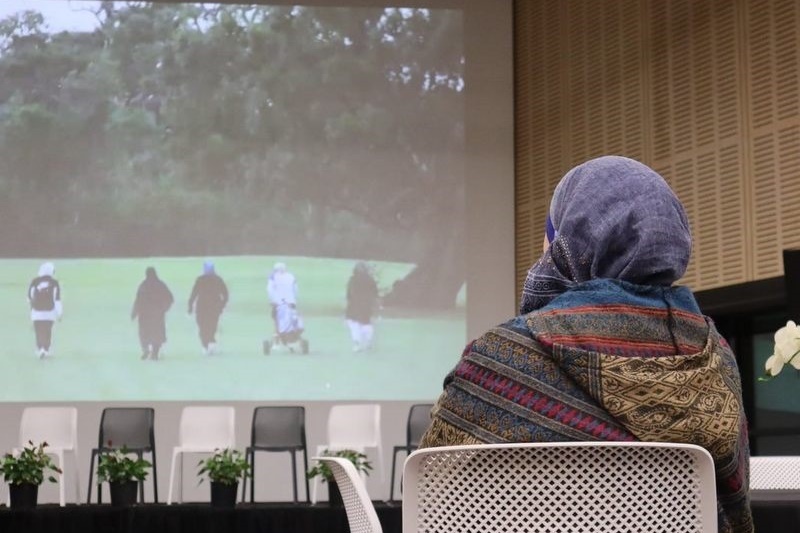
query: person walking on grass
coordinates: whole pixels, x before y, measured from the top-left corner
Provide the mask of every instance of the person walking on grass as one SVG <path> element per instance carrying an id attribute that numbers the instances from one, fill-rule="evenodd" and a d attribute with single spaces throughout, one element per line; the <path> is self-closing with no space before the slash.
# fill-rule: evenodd
<path id="1" fill-rule="evenodd" d="M 371 349 L 373 338 L 373 328 L 372 319 L 378 308 L 379 291 L 375 280 L 367 263 L 359 260 L 355 266 L 347 285 L 347 300 L 345 316 L 350 333 L 354 352 L 359 352 Z"/>
<path id="2" fill-rule="evenodd" d="M 37 349 L 36 353 L 41 360 L 50 355 L 52 336 L 52 330 L 54 322 L 61 319 L 63 310 L 61 300 L 61 290 L 58 281 L 54 278 L 55 268 L 53 263 L 47 262 L 41 265 L 38 271 L 38 275 L 31 281 L 28 291 L 28 299 L 31 311 L 31 318 L 34 327 Z"/>
<path id="3" fill-rule="evenodd" d="M 216 334 L 220 317 L 228 301 L 229 295 L 227 286 L 220 276 L 216 274 L 214 265 L 210 260 L 203 263 L 203 273 L 196 280 L 192 290 L 188 304 L 188 314 L 195 313 L 201 343 L 205 355 L 211 355 L 215 353 L 217 348 L 216 339 Z"/>
<path id="4" fill-rule="evenodd" d="M 159 352 L 162 346 L 167 340 L 166 333 L 165 316 L 174 301 L 173 295 L 165 283 L 158 278 L 155 268 L 147 266 L 145 279 L 139 286 L 131 314 L 131 321 L 138 318 L 139 336 L 142 352 L 141 360 L 149 359 L 158 360 Z"/>
<path id="5" fill-rule="evenodd" d="M 276 338 L 280 332 L 278 320 L 278 305 L 286 304 L 295 310 L 297 302 L 298 286 L 295 276 L 287 270 L 285 263 L 281 262 L 276 262 L 268 279 L 267 288 L 267 292 L 271 307 L 271 314 L 274 324 Z"/>

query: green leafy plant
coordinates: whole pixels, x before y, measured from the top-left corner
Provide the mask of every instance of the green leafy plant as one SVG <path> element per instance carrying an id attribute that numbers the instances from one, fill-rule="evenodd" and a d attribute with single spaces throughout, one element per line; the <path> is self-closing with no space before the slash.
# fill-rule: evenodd
<path id="1" fill-rule="evenodd" d="M 118 483 L 132 481 L 142 481 L 146 479 L 149 468 L 153 465 L 148 461 L 135 456 L 131 457 L 131 453 L 124 445 L 122 448 L 105 451 L 100 454 L 97 470 L 97 475 L 100 482 Z"/>
<path id="2" fill-rule="evenodd" d="M 322 452 L 321 456 L 346 458 L 352 462 L 358 472 L 362 472 L 368 475 L 373 468 L 366 455 L 351 449 L 347 449 L 332 451 L 327 449 Z M 320 462 L 306 473 L 307 478 L 311 479 L 315 477 L 320 476 L 324 482 L 331 482 L 335 481 L 333 474 L 328 465 Z"/>
<path id="3" fill-rule="evenodd" d="M 204 460 L 201 460 L 197 465 L 201 467 L 198 473 L 201 476 L 206 475 L 210 481 L 228 485 L 232 485 L 238 483 L 239 479 L 249 476 L 249 465 L 246 459 L 238 450 L 230 449 L 216 449 L 214 455 Z M 200 482 L 203 482 L 202 476 Z"/>
<path id="4" fill-rule="evenodd" d="M 50 456 L 44 451 L 48 444 L 44 441 L 37 446 L 30 440 L 28 445 L 18 455 L 6 454 L 0 462 L 0 471 L 6 482 L 12 485 L 27 484 L 39 485 L 43 483 L 45 469 L 59 474 L 62 472 L 53 462 Z M 46 478 L 51 482 L 56 482 L 55 476 L 50 475 Z"/>

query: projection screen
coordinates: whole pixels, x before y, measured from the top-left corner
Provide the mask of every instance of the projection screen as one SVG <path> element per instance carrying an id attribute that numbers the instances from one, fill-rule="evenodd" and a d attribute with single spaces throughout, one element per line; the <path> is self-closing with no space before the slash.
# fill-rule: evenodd
<path id="1" fill-rule="evenodd" d="M 513 182 L 511 134 L 511 59 L 497 60 L 491 54 L 510 54 L 510 30 L 495 44 L 473 30 L 492 3 L 410 2 L 400 7 L 364 2 L 346 8 L 322 1 L 310 4 L 6 0 L 0 3 L 0 370 L 5 379 L 0 401 L 407 400 L 434 398 L 469 338 L 513 313 Z"/>

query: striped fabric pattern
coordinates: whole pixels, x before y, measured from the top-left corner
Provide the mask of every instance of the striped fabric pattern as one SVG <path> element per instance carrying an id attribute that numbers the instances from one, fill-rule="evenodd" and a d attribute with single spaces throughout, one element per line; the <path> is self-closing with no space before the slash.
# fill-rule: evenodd
<path id="1" fill-rule="evenodd" d="M 433 422 L 421 445 L 428 446 L 507 442 L 586 441 L 652 441 L 685 442 L 704 446 L 715 459 L 720 500 L 720 531 L 734 533 L 753 531 L 747 494 L 748 456 L 746 423 L 741 398 L 741 384 L 734 356 L 709 320 L 701 314 L 688 288 L 643 287 L 613 280 L 593 280 L 563 294 L 541 310 L 515 318 L 491 330 L 468 345 L 455 369 L 446 378 L 444 391 L 433 411 Z"/>

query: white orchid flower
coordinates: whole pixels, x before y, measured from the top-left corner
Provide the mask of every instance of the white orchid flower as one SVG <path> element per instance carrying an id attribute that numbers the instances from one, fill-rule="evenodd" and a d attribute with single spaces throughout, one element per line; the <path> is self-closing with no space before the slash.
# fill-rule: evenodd
<path id="1" fill-rule="evenodd" d="M 776 331 L 774 338 L 775 342 L 774 353 L 766 362 L 765 367 L 768 376 L 775 376 L 779 374 L 785 364 L 789 364 L 800 371 L 800 327 L 795 322 L 790 320 L 785 326 Z"/>
<path id="2" fill-rule="evenodd" d="M 765 365 L 766 373 L 770 376 L 774 376 L 778 375 L 781 371 L 784 365 L 783 361 L 780 357 L 776 355 L 771 355 L 767 360 Z"/>
<path id="3" fill-rule="evenodd" d="M 787 364 L 797 351 L 800 350 L 800 329 L 794 321 L 788 321 L 785 326 L 776 331 L 774 338 L 775 342 L 775 354 L 780 356 L 783 360 Z"/>

